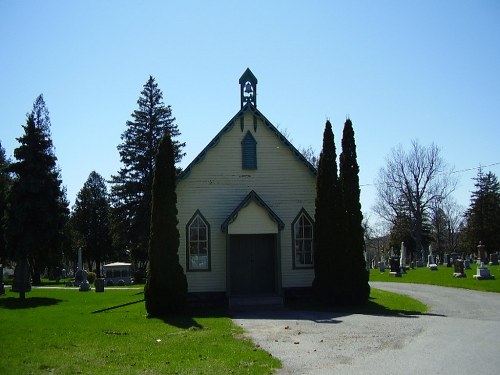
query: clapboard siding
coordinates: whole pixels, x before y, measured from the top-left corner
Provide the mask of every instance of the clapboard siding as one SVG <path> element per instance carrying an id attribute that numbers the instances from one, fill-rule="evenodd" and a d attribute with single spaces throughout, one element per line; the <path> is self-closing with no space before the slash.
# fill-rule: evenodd
<path id="1" fill-rule="evenodd" d="M 293 269 L 291 224 L 303 207 L 314 218 L 315 175 L 294 153 L 292 149 L 279 139 L 278 135 L 267 126 L 260 117 L 257 121 L 257 126 L 254 130 L 254 116 L 248 112 L 244 117 L 244 128 L 242 132 L 239 120 L 219 136 L 218 143 L 213 147 L 207 149 L 204 158 L 190 166 L 190 173 L 179 181 L 177 188 L 180 241 L 179 259 L 186 270 L 186 225 L 198 209 L 210 224 L 211 232 L 211 272 L 187 272 L 189 291 L 193 292 L 204 291 L 226 291 L 226 234 L 222 232 L 221 225 L 252 189 L 286 225 L 280 233 L 282 287 L 310 286 L 314 276 L 313 269 L 299 270 Z M 257 143 L 257 170 L 242 169 L 242 158 L 241 143 L 247 132 L 251 133 Z"/>

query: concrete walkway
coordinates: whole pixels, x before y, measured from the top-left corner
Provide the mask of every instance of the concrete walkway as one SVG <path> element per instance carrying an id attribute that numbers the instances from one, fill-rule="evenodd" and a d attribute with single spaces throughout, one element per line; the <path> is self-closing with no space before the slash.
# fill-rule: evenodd
<path id="1" fill-rule="evenodd" d="M 285 310 L 257 311 L 236 314 L 234 321 L 245 329 L 249 338 L 283 362 L 283 368 L 277 374 L 420 374 L 500 374 L 500 294 L 434 286 L 400 283 L 372 283 L 372 287 L 408 295 L 421 301 L 430 307 L 430 313 L 412 316 L 394 316 L 324 313 Z"/>

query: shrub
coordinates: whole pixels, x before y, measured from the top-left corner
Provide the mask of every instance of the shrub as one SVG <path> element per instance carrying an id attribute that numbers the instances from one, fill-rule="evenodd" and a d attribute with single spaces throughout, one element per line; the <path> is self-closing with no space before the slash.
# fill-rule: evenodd
<path id="1" fill-rule="evenodd" d="M 94 272 L 89 272 L 87 276 L 87 281 L 91 284 L 93 284 L 96 278 L 96 273 Z"/>

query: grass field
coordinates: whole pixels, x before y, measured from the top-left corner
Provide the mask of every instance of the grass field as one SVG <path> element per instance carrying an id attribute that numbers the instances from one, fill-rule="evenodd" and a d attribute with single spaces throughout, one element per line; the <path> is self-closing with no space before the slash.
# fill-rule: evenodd
<path id="1" fill-rule="evenodd" d="M 440 265 L 436 271 L 432 271 L 425 267 L 413 269 L 408 271 L 400 277 L 394 277 L 389 275 L 389 270 L 387 269 L 382 273 L 377 269 L 370 270 L 370 281 L 402 282 L 438 285 L 443 286 L 469 289 L 493 292 L 500 292 L 500 266 L 488 266 L 492 275 L 497 277 L 493 280 L 477 280 L 472 277 L 476 274 L 477 264 L 471 264 L 471 270 L 465 270 L 466 278 L 453 278 L 453 267 L 449 268 Z"/>
<path id="2" fill-rule="evenodd" d="M 80 292 L 74 288 L 34 288 L 27 296 L 25 303 L 21 303 L 14 292 L 7 291 L 6 296 L 0 296 L 1 357 L 0 374 L 216 374 L 269 374 L 281 366 L 279 361 L 247 340 L 241 339 L 242 329 L 234 325 L 226 310 L 194 311 L 190 314 L 166 320 L 146 318 L 142 288 L 132 289 L 107 288 L 104 293 Z M 368 307 L 347 313 L 384 314 L 417 314 L 426 310 L 426 306 L 408 297 L 373 289 Z"/>

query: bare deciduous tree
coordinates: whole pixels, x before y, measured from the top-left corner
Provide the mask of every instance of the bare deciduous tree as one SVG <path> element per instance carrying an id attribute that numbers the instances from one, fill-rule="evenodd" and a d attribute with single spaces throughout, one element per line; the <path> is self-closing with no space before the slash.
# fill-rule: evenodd
<path id="1" fill-rule="evenodd" d="M 421 145 L 417 140 L 412 140 L 410 151 L 405 151 L 401 145 L 394 149 L 386 159 L 386 166 L 380 169 L 377 179 L 377 201 L 373 210 L 384 219 L 393 223 L 402 210 L 408 213 L 411 219 L 411 233 L 416 245 L 416 249 L 424 261 L 425 254 L 423 246 L 423 225 L 425 216 L 429 215 L 432 205 L 437 201 L 442 201 L 454 191 L 457 181 L 451 170 L 441 156 L 439 148 L 433 144 L 426 147 Z"/>

